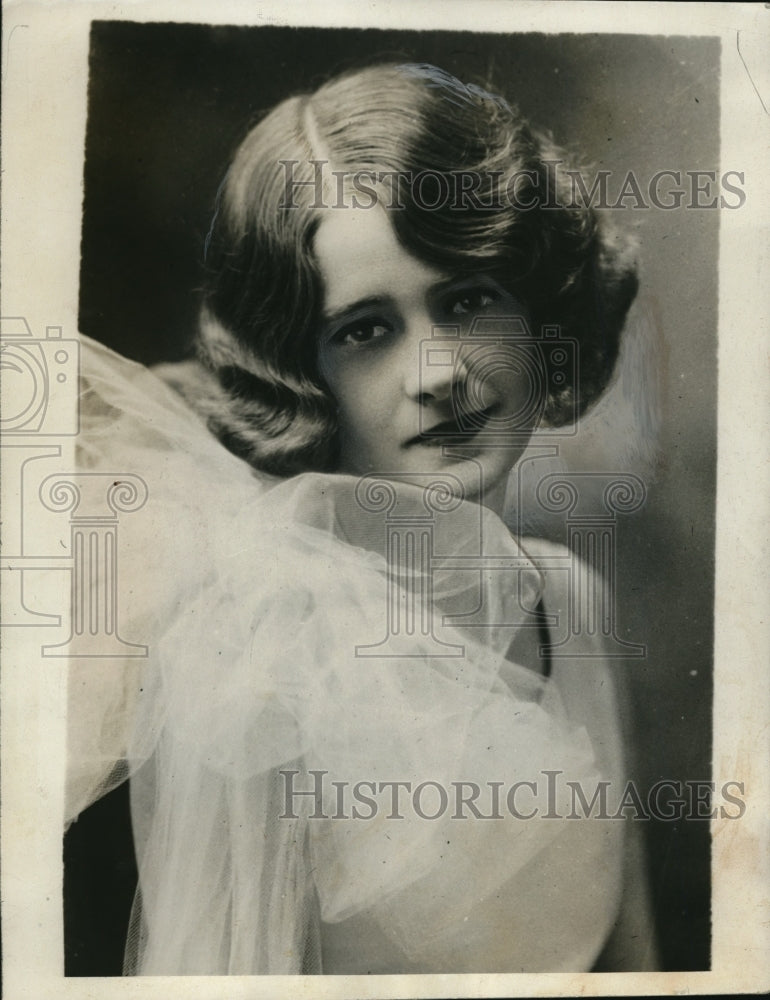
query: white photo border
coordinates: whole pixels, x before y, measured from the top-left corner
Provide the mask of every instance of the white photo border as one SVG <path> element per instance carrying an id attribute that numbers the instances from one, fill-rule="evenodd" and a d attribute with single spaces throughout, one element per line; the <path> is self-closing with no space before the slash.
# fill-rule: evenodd
<path id="1" fill-rule="evenodd" d="M 121 979 L 64 979 L 63 972 L 61 817 L 65 736 L 65 676 L 61 661 L 43 658 L 21 629 L 2 634 L 2 855 L 5 992 L 9 999 L 56 997 L 262 997 L 285 992 L 320 997 L 552 996 L 759 992 L 770 988 L 770 915 L 766 887 L 770 882 L 770 760 L 766 751 L 770 706 L 768 583 L 767 501 L 770 415 L 765 339 L 770 302 L 767 238 L 770 198 L 765 172 L 770 103 L 767 51 L 770 34 L 766 5 L 657 3 L 620 4 L 479 0 L 469 3 L 416 2 L 335 3 L 221 2 L 76 2 L 4 3 L 3 52 L 2 316 L 24 317 L 36 336 L 55 324 L 70 339 L 77 329 L 83 162 L 85 144 L 89 30 L 92 19 L 321 26 L 465 30 L 614 33 L 712 36 L 721 38 L 721 159 L 745 172 L 746 207 L 720 215 L 719 322 L 719 453 L 717 501 L 713 782 L 739 779 L 745 783 L 746 814 L 739 821 L 712 821 L 712 969 L 706 972 L 357 977 L 180 977 Z M 18 488 L 8 477 L 3 485 L 3 512 L 20 510 Z M 62 436 L 55 445 L 66 456 L 73 440 Z"/>

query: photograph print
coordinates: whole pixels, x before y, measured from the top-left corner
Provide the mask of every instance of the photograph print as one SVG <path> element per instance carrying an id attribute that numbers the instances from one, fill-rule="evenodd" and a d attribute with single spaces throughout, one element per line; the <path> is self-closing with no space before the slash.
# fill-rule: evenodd
<path id="1" fill-rule="evenodd" d="M 722 146 L 725 50 L 719 35 L 488 28 L 489 20 L 443 28 L 214 23 L 197 6 L 191 19 L 88 17 L 81 126 L 82 185 L 71 324 L 44 326 L 5 299 L 2 326 L 4 406 L 4 477 L 19 479 L 24 518 L 5 530 L 3 631 L 29 640 L 62 688 L 64 815 L 57 834 L 62 970 L 67 978 L 312 976 L 321 977 L 534 973 L 709 973 L 717 967 L 715 831 L 736 838 L 751 811 L 749 772 L 723 770 L 715 703 L 718 460 L 724 462 L 717 357 L 725 358 L 720 229 L 751 209 L 745 165 Z"/>
<path id="2" fill-rule="evenodd" d="M 65 923 L 69 975 L 699 970 L 709 968 L 709 845 L 703 805 L 709 794 L 714 502 L 717 215 L 707 203 L 741 204 L 740 179 L 718 171 L 719 47 L 716 39 L 230 27 L 104 21 L 91 25 L 80 301 L 82 365 L 80 469 L 140 476 L 147 502 L 120 521 L 120 635 L 145 655 L 115 659 L 96 689 L 72 660 L 69 826 L 65 842 Z M 698 270 L 681 274 L 681 245 L 698 240 Z"/>

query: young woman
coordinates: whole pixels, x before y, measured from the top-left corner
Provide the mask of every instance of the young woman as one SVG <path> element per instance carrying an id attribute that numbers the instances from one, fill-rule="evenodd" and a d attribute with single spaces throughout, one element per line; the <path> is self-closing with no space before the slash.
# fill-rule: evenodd
<path id="1" fill-rule="evenodd" d="M 570 614 L 569 586 L 591 583 L 589 571 L 546 542 L 513 539 L 501 519 L 507 478 L 537 426 L 572 422 L 599 396 L 611 377 L 625 314 L 637 287 L 627 248 L 573 197 L 557 151 L 503 100 L 428 65 L 382 65 L 335 78 L 314 93 L 285 100 L 247 135 L 224 180 L 206 243 L 207 277 L 199 343 L 201 364 L 165 373 L 188 400 L 186 405 L 151 374 L 93 345 L 86 352 L 82 462 L 92 471 L 119 464 L 145 478 L 150 499 L 121 536 L 122 630 L 149 646 L 149 657 L 100 676 L 72 669 L 70 815 L 130 773 L 139 882 L 125 971 L 147 974 L 562 971 L 651 967 L 654 952 L 637 837 L 621 816 L 578 817 L 574 799 L 625 779 L 623 743 L 612 676 L 599 638 L 574 619 L 575 657 L 551 661 L 548 628 Z"/>

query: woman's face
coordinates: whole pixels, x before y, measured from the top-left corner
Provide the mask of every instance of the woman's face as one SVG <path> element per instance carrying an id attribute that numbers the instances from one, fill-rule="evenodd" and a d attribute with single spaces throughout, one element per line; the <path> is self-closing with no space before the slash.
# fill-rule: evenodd
<path id="1" fill-rule="evenodd" d="M 483 270 L 458 277 L 442 273 L 408 253 L 398 242 L 384 207 L 367 210 L 350 208 L 327 212 L 316 233 L 315 250 L 324 284 L 324 308 L 319 340 L 319 367 L 339 407 L 340 468 L 339 472 L 395 474 L 451 472 L 462 481 L 466 495 L 500 509 L 508 472 L 522 452 L 535 423 L 541 400 L 533 397 L 534 346 L 522 324 L 525 307 Z"/>

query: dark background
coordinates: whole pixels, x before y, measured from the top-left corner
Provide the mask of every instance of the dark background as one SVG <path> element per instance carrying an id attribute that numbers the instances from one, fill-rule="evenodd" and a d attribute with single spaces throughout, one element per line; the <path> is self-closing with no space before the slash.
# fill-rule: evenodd
<path id="1" fill-rule="evenodd" d="M 550 128 L 558 142 L 621 179 L 630 168 L 646 180 L 658 170 L 719 170 L 719 43 L 716 39 L 631 36 L 456 33 L 94 22 L 91 43 L 80 298 L 80 330 L 131 357 L 149 363 L 183 357 L 195 331 L 201 256 L 216 191 L 230 157 L 251 122 L 285 96 L 315 87 L 332 73 L 380 58 L 428 62 L 510 97 L 533 123 Z M 634 774 L 644 789 L 658 779 L 709 780 L 711 769 L 713 555 L 716 437 L 717 212 L 684 208 L 674 211 L 623 211 L 621 223 L 639 232 L 643 290 L 664 336 L 662 456 L 642 512 L 623 519 L 619 541 L 619 605 L 625 634 L 648 645 L 647 657 L 625 663 L 634 704 L 634 731 L 640 751 Z M 66 970 L 68 975 L 118 975 L 134 880 L 125 790 L 118 790 L 79 818 L 65 841 L 65 912 Z M 709 965 L 710 889 L 708 822 L 651 822 L 645 825 L 662 957 L 666 970 L 706 969 Z"/>

